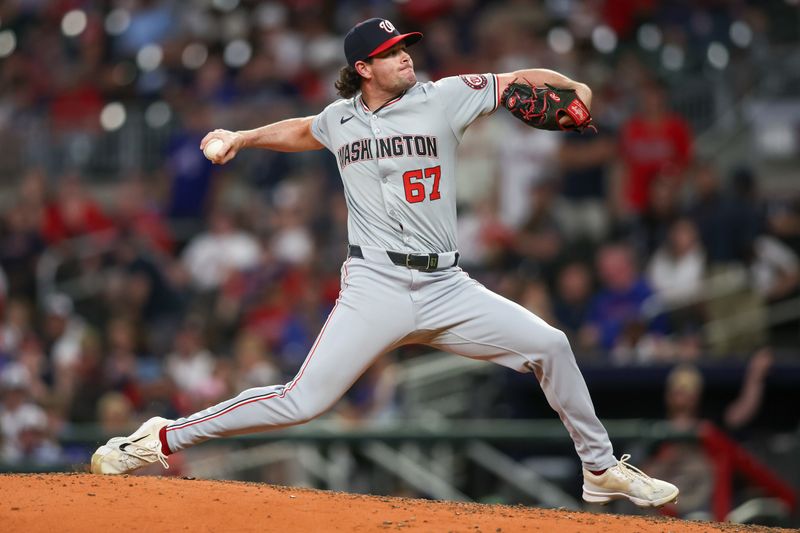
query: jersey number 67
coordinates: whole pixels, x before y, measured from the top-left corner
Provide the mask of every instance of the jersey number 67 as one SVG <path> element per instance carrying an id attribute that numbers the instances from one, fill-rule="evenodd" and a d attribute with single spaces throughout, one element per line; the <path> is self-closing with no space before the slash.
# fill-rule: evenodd
<path id="1" fill-rule="evenodd" d="M 433 186 L 429 196 L 430 201 L 438 200 L 441 196 L 439 190 L 439 186 L 441 174 L 440 166 L 438 166 L 421 169 L 409 170 L 403 174 L 403 180 L 406 199 L 409 203 L 418 203 L 424 201 L 426 192 L 423 179 L 433 178 Z"/>

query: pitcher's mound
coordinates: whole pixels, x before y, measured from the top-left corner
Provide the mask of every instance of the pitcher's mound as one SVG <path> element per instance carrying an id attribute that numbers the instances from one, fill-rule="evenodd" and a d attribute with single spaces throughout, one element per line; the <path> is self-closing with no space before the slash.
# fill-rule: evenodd
<path id="1" fill-rule="evenodd" d="M 218 531 L 257 532 L 384 531 L 388 530 L 438 532 L 584 532 L 599 531 L 676 532 L 744 531 L 767 529 L 674 520 L 491 505 L 469 504 L 359 495 L 246 483 L 135 476 L 97 476 L 86 474 L 44 474 L 40 475 L 0 475 L 0 523 L 4 532 L 66 532 L 133 531 L 137 532 Z"/>

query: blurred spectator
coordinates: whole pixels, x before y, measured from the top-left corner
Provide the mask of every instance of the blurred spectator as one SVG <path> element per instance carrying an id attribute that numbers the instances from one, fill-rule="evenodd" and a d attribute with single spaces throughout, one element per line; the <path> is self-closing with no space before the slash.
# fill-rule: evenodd
<path id="1" fill-rule="evenodd" d="M 49 190 L 47 182 L 47 176 L 44 170 L 40 167 L 33 167 L 23 174 L 19 188 L 19 205 L 24 206 L 26 212 L 36 217 L 37 224 L 40 224 L 44 216 L 44 211 L 48 200 Z"/>
<path id="2" fill-rule="evenodd" d="M 17 299 L 9 299 L 3 309 L 3 321 L 0 325 L 0 362 L 2 360 L 3 355 L 18 354 L 22 347 L 23 342 L 34 334 L 30 305 L 25 301 Z"/>
<path id="3" fill-rule="evenodd" d="M 770 207 L 767 217 L 767 223 L 769 232 L 779 239 L 793 250 L 796 254 L 800 255 L 800 194 L 792 198 L 784 198 L 776 200 Z"/>
<path id="4" fill-rule="evenodd" d="M 703 387 L 703 378 L 699 370 L 693 364 L 682 364 L 673 368 L 667 378 L 665 397 L 666 416 L 671 426 L 675 429 L 681 431 L 688 431 L 697 429 L 701 414 L 700 412 Z"/>
<path id="5" fill-rule="evenodd" d="M 706 303 L 707 317 L 712 326 L 706 331 L 711 351 L 721 356 L 754 349 L 765 342 L 767 317 L 763 299 L 748 280 L 746 264 L 752 256 L 758 230 L 759 208 L 748 195 L 742 195 L 740 190 L 723 188 L 717 166 L 710 162 L 700 162 L 693 171 L 694 200 L 689 212 L 699 231 L 707 255 L 709 280 L 715 297 Z"/>
<path id="6" fill-rule="evenodd" d="M 327 208 L 324 213 L 317 213 L 314 231 L 316 237 L 317 255 L 323 264 L 329 264 L 338 272 L 341 263 L 345 255 L 345 245 L 348 241 L 348 235 L 347 231 L 348 217 L 346 201 L 343 194 L 334 194 L 328 200 L 324 202 Z"/>
<path id="7" fill-rule="evenodd" d="M 556 321 L 549 291 L 546 284 L 541 279 L 527 279 L 523 284 L 519 300 L 520 305 L 532 312 L 549 324 L 553 325 Z"/>
<path id="8" fill-rule="evenodd" d="M 55 95 L 50 104 L 49 112 L 52 116 L 54 129 L 68 138 L 82 132 L 96 133 L 101 127 L 97 119 L 103 106 L 103 97 L 93 72 L 85 66 L 70 64 L 61 64 L 54 72 Z"/>
<path id="9" fill-rule="evenodd" d="M 19 414 L 19 432 L 17 436 L 18 447 L 16 451 L 17 455 L 6 456 L 5 460 L 9 462 L 16 462 L 38 466 L 52 466 L 59 465 L 62 461 L 62 452 L 61 448 L 50 433 L 48 426 L 48 418 L 44 411 L 37 407 L 32 409 L 22 408 Z"/>
<path id="10" fill-rule="evenodd" d="M 630 117 L 623 126 L 620 135 L 620 154 L 625 165 L 623 193 L 626 207 L 635 214 L 643 212 L 648 203 L 651 182 L 658 177 L 669 177 L 675 187 L 680 186 L 685 171 L 692 157 L 692 134 L 686 119 L 670 111 L 668 107 L 666 88 L 655 80 L 640 87 L 637 113 Z"/>
<path id="11" fill-rule="evenodd" d="M 0 310 L 2 310 L 5 306 L 8 295 L 8 282 L 5 273 L 0 266 Z"/>
<path id="12" fill-rule="evenodd" d="M 585 135 L 574 132 L 565 135 L 558 154 L 560 173 L 560 196 L 562 200 L 558 205 L 562 227 L 567 238 L 571 241 L 585 239 L 598 242 L 607 237 L 610 227 L 609 210 L 611 206 L 609 196 L 610 176 L 618 151 L 616 135 L 609 125 L 597 121 L 599 126 L 597 135 Z M 593 97 L 592 112 L 594 116 L 602 116 L 602 98 Z"/>
<path id="13" fill-rule="evenodd" d="M 271 359 L 264 343 L 259 337 L 244 331 L 237 337 L 234 348 L 234 356 L 236 363 L 236 368 L 232 390 L 244 390 L 255 387 L 262 387 L 269 384 L 281 382 L 282 377 L 278 368 Z"/>
<path id="14" fill-rule="evenodd" d="M 684 360 L 695 360 L 700 354 L 702 339 L 699 325 L 705 322 L 705 299 L 704 284 L 706 280 L 706 256 L 694 225 L 688 218 L 677 219 L 670 227 L 666 241 L 660 245 L 650 260 L 647 270 L 647 278 L 656 293 L 646 304 L 656 313 L 658 309 L 667 317 L 673 340 L 677 341 L 672 354 L 662 354 L 669 359 L 675 357 Z"/>
<path id="15" fill-rule="evenodd" d="M 259 337 L 270 350 L 279 350 L 286 324 L 289 319 L 289 298 L 286 291 L 281 282 L 285 273 L 282 269 L 276 273 L 273 265 L 272 278 L 256 279 L 253 287 L 255 299 L 251 301 L 249 306 L 242 314 L 241 324 L 243 329 Z M 279 362 L 282 369 L 291 372 L 292 368 L 284 368 L 283 362 Z"/>
<path id="16" fill-rule="evenodd" d="M 637 246 L 644 255 L 651 255 L 666 242 L 669 229 L 681 215 L 681 208 L 679 202 L 679 191 L 668 178 L 656 178 L 651 183 L 650 194 L 646 209 L 641 215 L 633 230 L 637 242 Z"/>
<path id="17" fill-rule="evenodd" d="M 663 317 L 650 317 L 645 315 L 643 305 L 653 292 L 637 267 L 631 247 L 621 242 L 602 246 L 597 255 L 597 270 L 603 287 L 594 298 L 590 307 L 588 321 L 580 336 L 593 345 L 598 345 L 604 349 L 610 351 L 617 347 L 625 348 L 619 355 L 616 362 L 625 364 L 632 357 L 639 357 L 635 352 L 635 347 L 641 342 L 654 341 L 660 336 L 666 333 L 666 326 Z M 634 354 L 629 353 L 627 349 L 634 349 Z"/>
<path id="18" fill-rule="evenodd" d="M 800 256 L 800 195 L 771 204 L 767 217 L 767 224 L 770 234 L 791 249 L 795 256 Z M 770 332 L 772 340 L 777 344 L 784 346 L 800 346 L 800 316 L 793 320 L 789 320 L 779 324 L 774 324 Z M 793 297 L 787 294 L 788 299 Z"/>
<path id="19" fill-rule="evenodd" d="M 694 517 L 710 519 L 711 499 L 714 488 L 715 475 L 711 461 L 699 440 L 678 440 L 662 444 L 646 467 L 662 479 L 681 485 L 681 497 L 677 504 L 678 515 L 685 517 L 691 513 L 703 513 Z M 703 402 L 704 377 L 694 365 L 684 364 L 674 367 L 667 378 L 665 394 L 666 419 L 673 430 L 691 432 L 700 430 L 702 423 L 710 419 Z M 765 380 L 773 363 L 772 349 L 764 348 L 757 351 L 751 358 L 745 370 L 743 383 L 738 397 L 725 408 L 721 417 L 711 416 L 710 421 L 732 432 L 740 431 L 757 416 L 762 401 Z"/>
<path id="20" fill-rule="evenodd" d="M 337 415 L 344 420 L 352 424 L 379 424 L 397 416 L 397 374 L 391 354 L 384 354 L 373 363 L 347 392 L 336 408 Z"/>
<path id="21" fill-rule="evenodd" d="M 213 193 L 215 171 L 212 164 L 207 160 L 199 149 L 200 141 L 211 128 L 210 112 L 206 105 L 199 102 L 180 102 L 187 108 L 183 116 L 186 123 L 183 129 L 176 132 L 170 140 L 166 150 L 164 169 L 169 185 L 165 209 L 167 215 L 171 220 L 185 224 L 183 230 L 189 232 L 197 231 L 202 224 L 202 217 L 207 214 Z"/>
<path id="22" fill-rule="evenodd" d="M 109 368 L 118 369 L 118 376 L 124 381 L 136 381 L 138 377 L 137 367 L 146 355 L 143 350 L 141 340 L 136 323 L 132 319 L 122 316 L 117 316 L 108 321 L 105 332 L 106 355 L 105 360 Z"/>
<path id="23" fill-rule="evenodd" d="M 59 376 L 54 376 L 54 370 L 49 363 L 41 342 L 37 336 L 30 335 L 25 337 L 16 351 L 11 353 L 14 361 L 26 369 L 29 378 L 27 392 L 30 398 L 38 402 L 42 402 L 50 396 L 54 381 L 59 383 Z"/>
<path id="24" fill-rule="evenodd" d="M 574 261 L 568 263 L 561 268 L 558 275 L 554 300 L 554 312 L 559 328 L 567 334 L 570 339 L 572 345 L 579 356 L 583 354 L 584 349 L 591 347 L 591 340 L 584 339 L 579 334 L 583 329 L 588 319 L 593 290 L 593 284 L 592 275 L 586 263 L 579 261 Z"/>
<path id="25" fill-rule="evenodd" d="M 761 235 L 755 239 L 749 264 L 750 280 L 755 290 L 767 305 L 767 317 L 770 341 L 774 346 L 798 347 L 800 340 L 800 317 L 780 309 L 788 305 L 800 295 L 800 260 L 795 252 L 776 238 L 768 235 Z"/>
<path id="26" fill-rule="evenodd" d="M 554 279 L 558 261 L 564 251 L 564 242 L 560 223 L 555 212 L 555 203 L 556 185 L 553 180 L 547 179 L 534 184 L 528 194 L 530 201 L 529 213 L 519 227 L 514 244 L 516 251 L 520 256 L 526 268 L 533 270 L 551 283 Z"/>
<path id="27" fill-rule="evenodd" d="M 237 89 L 230 71 L 226 67 L 222 58 L 218 55 L 211 55 L 198 71 L 192 90 L 199 103 L 204 102 L 225 105 L 232 105 L 237 96 Z M 188 135 L 195 135 L 202 132 L 198 128 L 201 124 L 198 120 L 190 120 L 187 124 Z M 200 107 L 198 118 L 205 118 L 204 113 L 211 110 Z"/>
<path id="28" fill-rule="evenodd" d="M 750 271 L 755 289 L 768 302 L 777 301 L 795 294 L 800 283 L 800 261 L 795 253 L 788 247 L 773 237 L 766 235 L 761 235 L 754 240 L 750 260 Z"/>
<path id="29" fill-rule="evenodd" d="M 741 216 L 745 217 L 747 227 L 756 234 L 764 233 L 766 226 L 767 203 L 761 196 L 758 177 L 750 166 L 741 165 L 734 168 L 729 175 L 729 192 L 736 209 L 742 211 Z"/>
<path id="30" fill-rule="evenodd" d="M 44 331 L 49 357 L 58 378 L 61 373 L 71 374 L 71 369 L 78 364 L 80 356 L 80 346 L 87 327 L 83 318 L 75 313 L 72 300 L 66 295 L 62 293 L 54 293 L 46 297 L 44 304 Z"/>
<path id="31" fill-rule="evenodd" d="M 120 233 L 131 235 L 144 244 L 147 249 L 154 253 L 169 254 L 173 252 L 174 244 L 170 229 L 154 205 L 149 203 L 145 185 L 140 179 L 134 178 L 119 184 L 116 190 L 115 209 L 113 214 L 114 224 Z"/>
<path id="32" fill-rule="evenodd" d="M 178 3 L 173 0 L 162 1 L 158 0 L 138 0 L 129 4 L 130 12 L 130 22 L 120 35 L 117 40 L 120 51 L 128 55 L 132 55 L 139 51 L 145 45 L 153 43 L 161 43 L 173 35 L 177 25 L 177 11 Z"/>
<path id="33" fill-rule="evenodd" d="M 97 410 L 95 417 L 103 432 L 108 435 L 123 434 L 131 431 L 134 420 L 134 410 L 132 402 L 123 394 L 114 391 L 110 391 L 101 396 L 96 404 Z"/>
<path id="34" fill-rule="evenodd" d="M 498 192 L 499 183 L 498 172 L 500 157 L 498 152 L 500 147 L 495 140 L 500 137 L 507 126 L 499 120 L 484 120 L 478 119 L 466 130 L 458 149 L 459 170 L 456 177 L 456 197 L 459 206 L 463 206 L 469 209 L 475 209 L 480 204 L 487 201 L 498 202 L 495 197 Z M 460 210 L 459 223 L 461 217 L 464 213 Z"/>
<path id="35" fill-rule="evenodd" d="M 666 242 L 660 246 L 650 260 L 647 270 L 647 278 L 657 295 L 667 306 L 679 308 L 696 300 L 702 287 L 705 268 L 705 253 L 699 239 L 695 226 L 689 219 L 683 218 L 675 221 L 670 228 Z"/>
<path id="36" fill-rule="evenodd" d="M 691 513 L 705 513 L 700 516 L 710 519 L 710 503 L 714 482 L 713 466 L 700 443 L 694 440 L 669 442 L 661 445 L 648 463 L 648 471 L 653 471 L 655 475 L 660 475 L 674 483 L 680 483 L 681 497 L 677 504 L 678 515 L 685 517 Z M 703 383 L 703 377 L 694 365 L 684 364 L 674 367 L 667 378 L 665 396 L 666 420 L 673 429 L 679 431 L 695 431 L 699 428 Z"/>
<path id="37" fill-rule="evenodd" d="M 105 302 L 99 312 L 103 314 L 102 321 L 106 320 L 109 314 L 124 316 L 141 323 L 146 329 L 147 343 L 161 353 L 168 349 L 174 329 L 180 321 L 186 303 L 181 291 L 165 273 L 163 267 L 170 268 L 172 263 L 177 262 L 172 258 L 160 258 L 149 253 L 141 242 L 128 235 L 120 235 L 113 252 L 110 257 L 114 266 L 108 271 L 104 291 Z"/>
<path id="38" fill-rule="evenodd" d="M 89 423 L 96 420 L 96 406 L 98 401 L 109 388 L 109 379 L 104 364 L 111 366 L 115 363 L 104 361 L 103 347 L 99 336 L 94 332 L 86 331 L 81 341 L 79 359 L 69 375 L 70 379 L 68 389 L 62 388 L 61 392 L 63 401 L 67 404 L 66 414 L 69 421 L 76 423 Z"/>
<path id="39" fill-rule="evenodd" d="M 774 363 L 774 356 L 771 348 L 767 347 L 757 351 L 752 356 L 747 366 L 741 391 L 737 399 L 728 406 L 724 413 L 724 426 L 731 430 L 740 430 L 749 424 L 758 413 L 763 397 L 765 381 Z"/>
<path id="40" fill-rule="evenodd" d="M 459 49 L 458 39 L 462 29 L 454 19 L 449 15 L 429 23 L 425 31 L 425 35 L 430 38 L 428 61 L 431 77 L 437 79 L 448 76 L 458 75 L 475 70 L 473 57 L 463 55 Z M 448 1 L 439 1 L 441 11 L 449 11 Z M 433 2 L 411 2 L 411 4 L 429 4 Z M 421 22 L 416 16 L 409 19 Z"/>
<path id="41" fill-rule="evenodd" d="M 458 218 L 459 249 L 463 254 L 463 263 L 460 259 L 460 264 L 464 264 L 468 269 L 497 269 L 502 267 L 507 252 L 515 243 L 515 233 L 502 222 L 498 208 L 492 200 L 488 199 L 477 203 L 469 210 L 462 210 Z"/>
<path id="42" fill-rule="evenodd" d="M 323 301 L 324 292 L 322 289 L 323 283 L 317 280 L 312 271 L 306 269 L 289 272 L 282 283 L 286 292 L 287 316 L 281 332 L 281 336 L 277 351 L 278 358 L 281 366 L 292 374 L 299 368 L 309 352 L 330 311 L 332 310 L 334 301 Z"/>
<path id="43" fill-rule="evenodd" d="M 199 319 L 192 317 L 187 319 L 176 333 L 173 352 L 167 355 L 165 362 L 165 373 L 177 387 L 179 411 L 183 413 L 192 412 L 222 397 L 227 391 L 225 384 L 220 381 L 215 373 L 218 360 L 206 346 L 203 331 L 203 325 Z"/>
<path id="44" fill-rule="evenodd" d="M 183 262 L 190 274 L 195 287 L 201 291 L 212 291 L 218 289 L 232 272 L 249 269 L 255 266 L 259 258 L 260 250 L 259 244 L 253 236 L 237 227 L 233 214 L 220 209 L 211 213 L 208 231 L 197 235 L 191 239 L 183 253 Z"/>
<path id="45" fill-rule="evenodd" d="M 708 256 L 709 266 L 725 266 L 731 263 L 741 263 L 746 259 L 758 230 L 757 222 L 758 218 L 757 209 L 751 204 L 735 194 L 726 193 L 721 182 L 716 165 L 710 162 L 699 162 L 692 172 L 692 181 L 694 188 L 694 198 L 689 214 L 697 226 Z"/>
<path id="46" fill-rule="evenodd" d="M 562 140 L 562 136 L 550 132 L 534 129 L 511 117 L 503 117 L 506 132 L 502 135 L 504 141 L 499 146 L 498 156 L 499 160 L 499 174 L 498 193 L 499 207 L 498 212 L 503 223 L 510 228 L 518 228 L 534 214 L 535 207 L 530 204 L 530 192 L 548 177 L 552 176 L 557 164 L 558 150 Z"/>
<path id="47" fill-rule="evenodd" d="M 0 393 L 2 401 L 0 403 L 0 432 L 2 432 L 2 460 L 11 463 L 17 462 L 38 465 L 56 464 L 60 458 L 60 449 L 47 435 L 48 422 L 46 413 L 37 405 L 31 401 L 27 392 L 31 379 L 26 368 L 20 364 L 6 366 L 0 374 Z"/>
<path id="48" fill-rule="evenodd" d="M 69 174 L 61 178 L 57 196 L 54 200 L 47 205 L 44 216 L 42 232 L 48 244 L 57 244 L 65 240 L 85 236 L 107 232 L 113 228 L 112 222 L 86 190 L 77 175 Z M 111 235 L 105 235 L 106 240 Z"/>
<path id="49" fill-rule="evenodd" d="M 35 298 L 36 292 L 36 266 L 39 255 L 45 250 L 45 244 L 40 231 L 40 212 L 21 203 L 13 206 L 5 213 L 4 224 L 0 239 L 0 262 L 8 279 L 8 291 L 11 296 L 17 296 L 25 298 Z"/>
<path id="50" fill-rule="evenodd" d="M 314 251 L 315 247 L 311 233 L 308 228 L 304 206 L 308 207 L 306 202 L 314 202 L 312 191 L 308 184 L 295 182 L 284 182 L 275 190 L 276 221 L 270 241 L 270 246 L 276 260 L 295 265 L 308 264 Z"/>

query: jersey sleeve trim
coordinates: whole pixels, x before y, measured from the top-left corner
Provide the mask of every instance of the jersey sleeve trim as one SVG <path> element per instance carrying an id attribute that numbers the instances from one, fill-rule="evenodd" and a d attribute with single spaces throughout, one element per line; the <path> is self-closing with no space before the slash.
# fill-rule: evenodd
<path id="1" fill-rule="evenodd" d="M 492 110 L 492 113 L 498 109 L 500 102 L 500 96 L 501 98 L 500 92 L 499 79 L 497 74 L 492 74 L 492 77 L 495 89 L 495 101 L 494 106 Z"/>
<path id="2" fill-rule="evenodd" d="M 321 114 L 316 115 L 312 121 L 310 129 L 312 136 L 323 145 L 327 147 L 326 139 L 322 138 L 319 131 L 319 121 L 322 120 L 322 112 Z"/>

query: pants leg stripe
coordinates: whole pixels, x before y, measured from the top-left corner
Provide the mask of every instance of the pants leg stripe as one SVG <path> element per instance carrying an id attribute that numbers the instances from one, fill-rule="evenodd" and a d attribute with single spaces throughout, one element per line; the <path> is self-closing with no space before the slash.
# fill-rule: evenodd
<path id="1" fill-rule="evenodd" d="M 218 417 L 231 412 L 238 408 L 253 402 L 262 401 L 277 397 L 283 398 L 291 391 L 302 376 L 307 366 L 310 362 L 325 332 L 330 321 L 339 305 L 341 298 L 341 291 L 335 305 L 322 328 L 309 354 L 297 375 L 285 386 L 281 392 L 272 392 L 249 398 L 245 398 L 235 403 L 216 413 L 210 414 L 198 419 L 190 420 L 178 425 L 167 426 L 166 431 L 172 431 L 187 428 L 202 422 L 210 421 Z M 347 276 L 347 267 L 348 260 L 344 266 L 345 273 L 344 282 L 346 282 Z"/>

